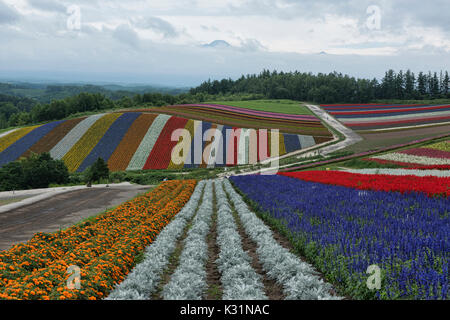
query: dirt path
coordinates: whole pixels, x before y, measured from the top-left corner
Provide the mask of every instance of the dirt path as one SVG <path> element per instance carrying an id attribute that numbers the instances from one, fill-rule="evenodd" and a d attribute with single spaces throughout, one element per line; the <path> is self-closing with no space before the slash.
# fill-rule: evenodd
<path id="1" fill-rule="evenodd" d="M 101 212 L 108 208 L 116 206 L 130 199 L 139 194 L 148 191 L 149 187 L 133 185 L 124 187 L 97 188 L 78 190 L 56 195 L 49 199 L 43 200 L 37 203 L 6 212 L 0 214 L 0 250 L 6 250 L 15 244 L 28 241 L 36 232 L 54 232 L 68 227 L 78 222 L 83 219 Z"/>
<path id="2" fill-rule="evenodd" d="M 208 289 L 206 296 L 206 300 L 221 300 L 222 296 L 221 276 L 218 270 L 217 266 L 216 261 L 219 257 L 219 252 L 220 250 L 217 243 L 217 209 L 218 211 L 217 202 L 215 189 L 214 187 L 213 196 L 213 210 L 212 223 L 211 227 L 210 232 L 207 237 L 208 251 L 208 260 L 206 266 L 207 279 Z"/>

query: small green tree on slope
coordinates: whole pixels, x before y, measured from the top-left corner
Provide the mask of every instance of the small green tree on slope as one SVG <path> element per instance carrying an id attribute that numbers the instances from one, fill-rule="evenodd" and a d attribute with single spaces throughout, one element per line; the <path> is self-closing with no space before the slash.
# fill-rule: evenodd
<path id="1" fill-rule="evenodd" d="M 101 178 L 108 179 L 109 179 L 109 169 L 106 162 L 101 158 L 100 157 L 87 169 L 86 174 L 86 181 L 89 183 L 96 182 L 94 181 L 100 182 Z"/>

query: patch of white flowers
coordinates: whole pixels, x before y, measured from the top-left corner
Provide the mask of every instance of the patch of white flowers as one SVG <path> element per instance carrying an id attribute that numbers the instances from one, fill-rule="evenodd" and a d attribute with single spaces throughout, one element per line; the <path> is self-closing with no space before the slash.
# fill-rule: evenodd
<path id="1" fill-rule="evenodd" d="M 94 115 L 88 117 L 80 122 L 61 139 L 50 151 L 50 155 L 55 159 L 62 159 L 66 153 L 70 151 L 70 150 L 76 143 L 88 130 L 95 122 L 106 114 L 98 114 Z"/>
<path id="2" fill-rule="evenodd" d="M 202 202 L 195 217 L 194 217 L 192 226 L 189 230 L 186 238 L 184 242 L 184 247 L 179 259 L 180 264 L 172 275 L 170 280 L 164 287 L 162 293 L 164 300 L 201 300 L 207 288 L 206 275 L 206 263 L 208 259 L 208 246 L 206 240 L 207 235 L 210 231 L 213 211 L 213 181 L 207 181 Z"/>
<path id="3" fill-rule="evenodd" d="M 230 182 L 227 179 L 224 183 L 225 189 L 234 205 L 245 230 L 248 236 L 256 243 L 258 258 L 262 265 L 268 276 L 276 281 L 283 286 L 283 291 L 286 299 L 290 300 L 341 299 L 330 294 L 331 285 L 320 279 L 317 273 L 312 266 L 302 261 L 296 256 L 280 245 L 273 237 L 272 231 L 250 210 L 240 196 L 233 188 Z"/>
<path id="4" fill-rule="evenodd" d="M 313 137 L 312 136 L 304 135 L 298 135 L 298 136 L 300 143 L 301 149 L 304 149 L 315 145 L 316 143 Z"/>
<path id="5" fill-rule="evenodd" d="M 129 163 L 127 170 L 141 170 L 144 166 L 148 158 L 165 125 L 170 118 L 170 116 L 163 114 L 159 114 L 154 120 L 140 144 L 138 148 Z"/>
<path id="6" fill-rule="evenodd" d="M 227 197 L 223 189 L 223 180 L 215 180 L 215 187 L 218 211 L 217 216 L 217 243 L 220 249 L 219 257 L 216 261 L 221 277 L 223 292 L 223 300 L 259 300 L 268 299 L 264 292 L 264 286 L 259 275 L 255 271 L 250 264 L 251 259 L 242 247 L 241 238 L 238 232 Z"/>
<path id="7" fill-rule="evenodd" d="M 424 156 L 420 156 L 398 153 L 393 152 L 395 153 L 390 153 L 383 155 L 377 156 L 373 156 L 372 158 L 385 160 L 401 162 L 414 163 L 426 165 L 450 165 L 450 159 L 434 158 Z"/>
<path id="8" fill-rule="evenodd" d="M 364 174 L 378 174 L 397 175 L 401 176 L 405 175 L 426 176 L 446 177 L 450 177 L 450 171 L 444 170 L 420 170 L 398 169 L 347 169 L 346 172 Z"/>
<path id="9" fill-rule="evenodd" d="M 106 299 L 109 300 L 141 300 L 150 299 L 150 297 L 155 291 L 160 281 L 166 267 L 169 263 L 169 258 L 174 251 L 178 240 L 181 236 L 188 222 L 193 216 L 197 210 L 202 193 L 206 183 L 205 181 L 200 181 L 196 187 L 190 199 L 182 209 L 166 227 L 161 232 L 153 243 L 145 249 L 144 260 L 140 263 L 128 274 L 127 278 L 114 289 Z"/>

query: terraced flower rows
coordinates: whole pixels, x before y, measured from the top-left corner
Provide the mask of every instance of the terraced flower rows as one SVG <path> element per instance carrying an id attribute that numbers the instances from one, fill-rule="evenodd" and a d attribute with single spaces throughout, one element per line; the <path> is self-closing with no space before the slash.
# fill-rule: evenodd
<path id="1" fill-rule="evenodd" d="M 417 148 L 412 148 L 371 157 L 364 160 L 377 162 L 383 164 L 392 164 L 403 167 L 411 167 L 409 168 L 421 167 L 431 169 L 435 168 L 438 169 L 450 169 L 450 140 L 434 143 Z"/>
<path id="2" fill-rule="evenodd" d="M 182 105 L 166 106 L 161 107 L 137 110 L 139 112 L 148 112 L 163 113 L 186 118 L 194 119 L 226 125 L 234 127 L 249 128 L 255 128 L 278 129 L 283 132 L 295 134 L 314 136 L 320 143 L 331 140 L 333 135 L 330 132 L 321 122 L 318 118 L 313 115 L 303 115 L 287 114 L 272 112 L 252 110 L 246 108 L 215 104 L 186 104 Z"/>
<path id="3" fill-rule="evenodd" d="M 327 171 L 321 177 L 313 171 L 310 175 L 294 175 L 296 178 L 279 175 L 267 176 L 238 176 L 230 178 L 233 183 L 272 225 L 287 233 L 298 248 L 313 265 L 342 290 L 353 298 L 366 299 L 449 299 L 449 253 L 450 203 L 447 196 L 432 197 L 423 193 L 402 193 L 389 191 L 371 191 L 374 189 L 379 190 L 376 184 L 379 179 L 372 179 L 374 188 L 359 187 L 356 178 L 352 186 L 339 186 L 344 180 L 332 172 L 329 176 L 329 180 L 325 182 Z M 381 272 L 379 288 L 370 289 L 367 285 L 368 276 L 366 272 L 371 265 L 377 266 Z M 422 182 L 417 176 L 417 181 L 410 180 L 411 187 Z"/>
<path id="4" fill-rule="evenodd" d="M 436 124 L 445 123 L 450 121 L 450 105 L 391 105 L 365 104 L 359 105 L 345 104 L 343 105 L 321 105 L 321 107 L 344 124 L 354 130 L 371 130 L 395 128 L 431 124 Z"/>
<path id="5" fill-rule="evenodd" d="M 308 135 L 285 133 L 279 133 L 279 153 L 275 152 L 271 145 L 272 130 L 252 130 L 202 121 L 196 121 L 169 115 L 134 112 L 102 114 L 76 119 L 59 121 L 32 127 L 22 128 L 0 138 L 0 166 L 33 153 L 49 152 L 53 158 L 63 160 L 71 172 L 82 171 L 92 165 L 99 156 L 107 162 L 111 171 L 151 169 L 177 169 L 195 167 L 233 166 L 239 164 L 245 164 L 251 161 L 261 161 L 274 156 L 279 156 L 313 146 L 324 141 L 320 137 Z M 173 162 L 172 151 L 177 144 L 185 139 L 180 135 L 173 134 L 179 129 L 186 129 L 191 135 L 193 141 L 185 141 L 186 148 L 177 149 L 176 155 L 182 160 Z"/>
<path id="6" fill-rule="evenodd" d="M 50 299 L 55 300 L 78 299 L 139 300 L 159 298 L 168 300 L 205 299 L 211 287 L 206 266 L 213 263 L 219 271 L 221 299 L 269 299 L 266 276 L 278 284 L 282 291 L 280 297 L 287 299 L 340 299 L 335 294 L 331 294 L 332 286 L 322 280 L 312 266 L 304 262 L 276 241 L 271 230 L 251 211 L 233 188 L 228 180 L 188 181 L 167 181 L 154 190 L 127 202 L 110 211 L 62 231 L 50 234 L 39 233 L 26 243 L 16 245 L 9 250 L 0 253 L 0 299 Z M 80 288 L 69 288 L 70 277 L 69 266 L 77 266 L 80 270 Z M 257 258 L 250 256 L 243 246 L 250 241 L 255 245 Z M 206 242 L 211 240 L 217 243 L 218 258 L 212 261 L 213 252 Z M 180 250 L 179 258 L 174 258 L 174 252 Z M 254 268 L 256 262 L 262 268 Z M 137 264 L 137 256 L 142 256 Z"/>
<path id="7" fill-rule="evenodd" d="M 123 282 L 116 286 L 106 299 L 113 300 L 142 300 L 153 299 L 178 300 L 201 300 L 206 298 L 211 285 L 208 278 L 207 264 L 215 264 L 220 275 L 220 298 L 226 300 L 243 300 L 268 299 L 266 284 L 262 281 L 264 275 L 277 283 L 281 287 L 283 299 L 339 299 L 339 297 L 330 294 L 331 285 L 321 280 L 313 267 L 303 261 L 283 247 L 274 239 L 272 231 L 251 211 L 233 188 L 228 180 L 200 181 L 189 202 L 146 250 L 143 261 L 132 270 Z M 238 223 L 243 229 L 243 236 L 250 239 L 256 247 L 257 260 L 262 266 L 262 271 L 255 271 L 253 258 L 243 248 L 244 239 L 238 231 Z M 217 236 L 213 241 L 217 242 L 218 258 L 210 261 L 213 255 L 206 239 L 213 234 L 213 220 L 216 220 Z M 181 251 L 177 260 L 175 253 L 177 249 Z"/>

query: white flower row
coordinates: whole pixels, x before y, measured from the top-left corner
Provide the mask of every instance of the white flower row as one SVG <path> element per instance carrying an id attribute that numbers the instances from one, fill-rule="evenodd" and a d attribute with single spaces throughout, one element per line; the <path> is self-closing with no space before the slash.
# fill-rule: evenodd
<path id="1" fill-rule="evenodd" d="M 332 287 L 319 278 L 312 266 L 302 261 L 288 250 L 277 243 L 271 231 L 254 213 L 250 211 L 245 203 L 233 188 L 230 182 L 227 179 L 224 183 L 226 192 L 228 193 L 234 205 L 245 230 L 247 234 L 257 245 L 257 252 L 259 260 L 268 276 L 276 281 L 283 286 L 283 291 L 285 295 L 285 299 L 291 300 L 332 299 L 341 299 L 333 296 L 329 292 Z"/>
<path id="2" fill-rule="evenodd" d="M 300 148 L 303 149 L 310 147 L 315 145 L 316 143 L 313 136 L 305 135 L 298 135 L 298 136 L 300 143 Z"/>
<path id="3" fill-rule="evenodd" d="M 162 230 L 153 243 L 146 248 L 144 260 L 135 267 L 128 275 L 124 281 L 117 286 L 115 288 L 106 299 L 109 300 L 144 300 L 149 299 L 152 293 L 154 293 L 160 281 L 166 267 L 169 263 L 169 258 L 174 251 L 177 241 L 181 236 L 188 222 L 193 216 L 197 210 L 200 199 L 206 182 L 201 180 L 196 187 L 190 199 L 182 209 L 166 227 Z"/>
<path id="4" fill-rule="evenodd" d="M 377 156 L 373 156 L 372 158 L 380 159 L 385 160 L 401 162 L 414 163 L 426 165 L 450 165 L 450 159 L 432 158 L 431 157 L 419 156 L 412 155 L 399 153 L 388 153 L 388 154 Z"/>
<path id="5" fill-rule="evenodd" d="M 208 246 L 206 240 L 207 235 L 210 230 L 213 211 L 213 193 L 212 191 L 213 185 L 212 181 L 208 181 L 205 188 L 202 202 L 193 221 L 193 225 L 189 231 L 184 242 L 184 247 L 180 257 L 180 264 L 172 275 L 170 280 L 164 287 L 162 293 L 164 300 L 201 300 L 207 288 L 206 276 L 206 262 L 208 258 Z"/>
<path id="6" fill-rule="evenodd" d="M 218 161 L 222 161 L 224 156 L 223 154 L 223 150 L 224 138 L 222 135 L 223 125 L 217 125 L 217 127 L 214 131 L 214 136 L 213 134 L 214 139 L 211 143 L 211 151 L 208 157 L 207 168 L 214 168 L 216 164 L 216 160 Z"/>
<path id="7" fill-rule="evenodd" d="M 238 143 L 238 154 L 237 156 L 238 164 L 247 164 L 248 162 L 249 140 L 250 142 L 250 133 L 249 129 L 244 128 L 240 128 L 240 135 Z"/>
<path id="8" fill-rule="evenodd" d="M 404 175 L 427 176 L 446 177 L 450 177 L 450 171 L 442 170 L 419 170 L 397 169 L 347 169 L 346 172 L 364 174 L 377 174 L 398 175 L 402 176 Z"/>
<path id="9" fill-rule="evenodd" d="M 241 239 L 237 229 L 227 197 L 223 189 L 223 180 L 215 180 L 215 187 L 218 211 L 217 222 L 217 243 L 220 249 L 219 257 L 216 261 L 221 277 L 223 292 L 223 300 L 263 300 L 268 298 L 264 293 L 264 286 L 259 275 L 255 271 L 250 264 L 251 259 L 243 249 Z"/>
<path id="10" fill-rule="evenodd" d="M 165 125 L 171 116 L 163 114 L 159 114 L 154 120 L 141 142 L 139 146 L 128 165 L 127 170 L 141 170 L 144 166 L 148 158 Z"/>
<path id="11" fill-rule="evenodd" d="M 88 117 L 80 122 L 63 137 L 50 151 L 50 155 L 55 159 L 62 159 L 66 153 L 70 151 L 70 150 L 76 143 L 88 130 L 91 126 L 105 114 L 99 114 L 93 115 Z"/>

